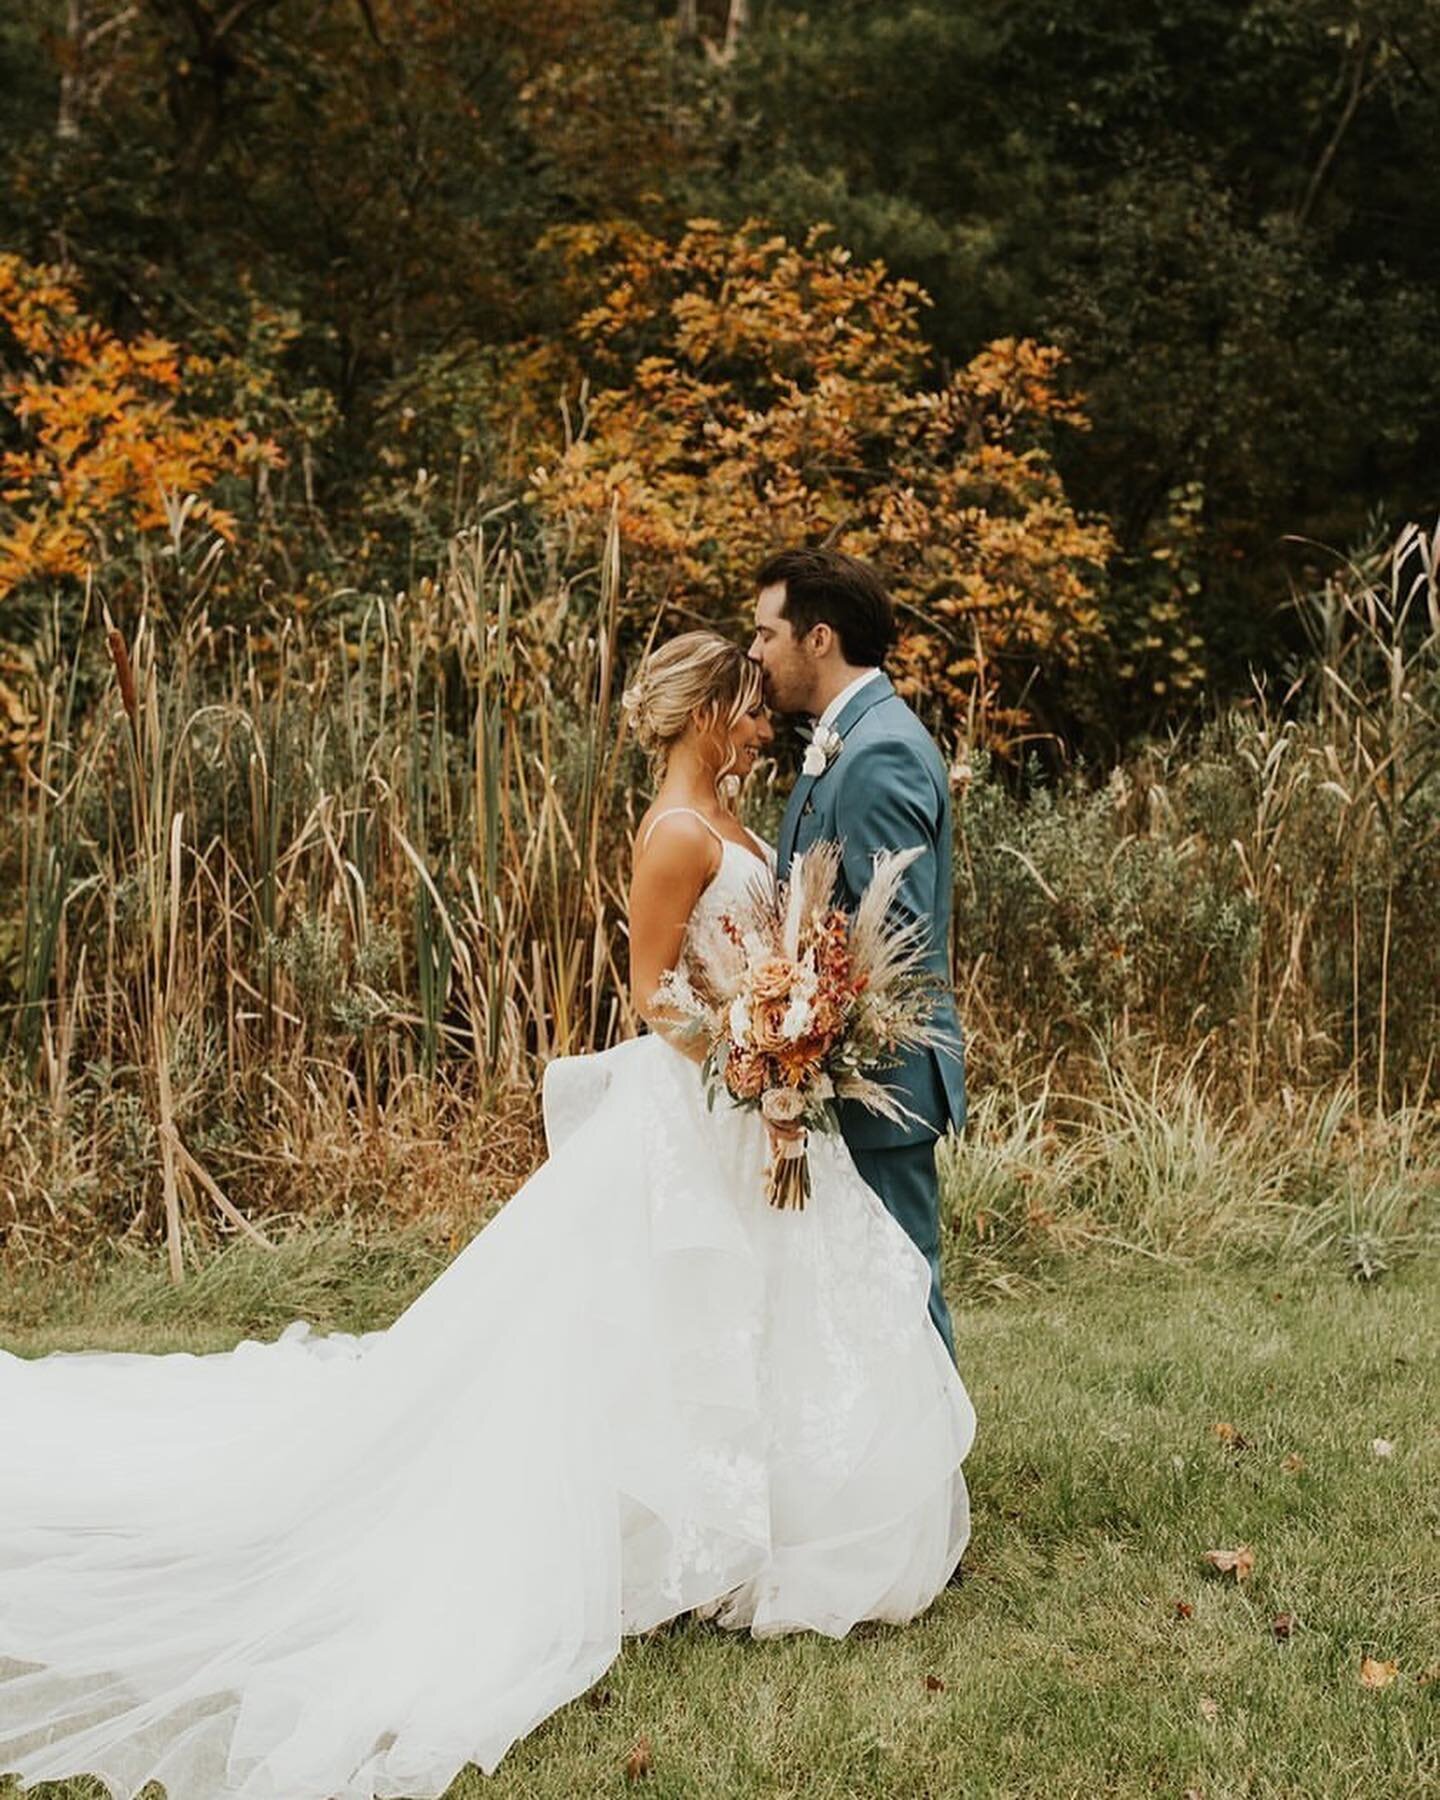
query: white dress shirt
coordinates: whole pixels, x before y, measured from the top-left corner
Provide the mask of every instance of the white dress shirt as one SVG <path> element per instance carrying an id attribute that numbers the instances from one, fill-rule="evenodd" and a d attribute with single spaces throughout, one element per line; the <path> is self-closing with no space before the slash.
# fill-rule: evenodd
<path id="1" fill-rule="evenodd" d="M 817 722 L 817 726 L 832 726 L 851 698 L 867 684 L 881 675 L 882 671 L 877 666 L 865 670 L 855 678 L 830 701 Z"/>

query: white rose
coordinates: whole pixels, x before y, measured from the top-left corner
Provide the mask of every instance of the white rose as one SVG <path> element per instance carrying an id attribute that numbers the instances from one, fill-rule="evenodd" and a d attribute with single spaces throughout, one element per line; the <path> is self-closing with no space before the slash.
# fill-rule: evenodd
<path id="1" fill-rule="evenodd" d="M 790 1124 L 799 1120 L 805 1111 L 806 1103 L 804 1096 L 797 1090 L 790 1088 L 768 1089 L 762 1099 L 761 1111 L 765 1119 L 776 1124 Z"/>
<path id="2" fill-rule="evenodd" d="M 803 775 L 814 778 L 822 775 L 843 747 L 844 740 L 833 726 L 817 723 L 812 730 L 802 764 Z"/>
<path id="3" fill-rule="evenodd" d="M 751 1023 L 750 1013 L 748 1005 L 743 997 L 738 997 L 732 1002 L 729 1013 L 729 1034 L 733 1043 L 742 1044 L 748 1041 Z"/>

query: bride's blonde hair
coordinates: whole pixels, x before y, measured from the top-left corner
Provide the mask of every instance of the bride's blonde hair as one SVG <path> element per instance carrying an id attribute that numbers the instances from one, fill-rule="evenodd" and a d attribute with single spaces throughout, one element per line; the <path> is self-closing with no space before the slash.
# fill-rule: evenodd
<path id="1" fill-rule="evenodd" d="M 621 700 L 638 743 L 649 752 L 658 773 L 662 773 L 671 750 L 692 720 L 702 733 L 722 724 L 728 733 L 746 712 L 759 703 L 763 695 L 763 673 L 738 645 L 716 632 L 702 628 L 678 635 L 650 654 Z M 717 779 L 729 773 L 736 759 L 730 750 Z"/>

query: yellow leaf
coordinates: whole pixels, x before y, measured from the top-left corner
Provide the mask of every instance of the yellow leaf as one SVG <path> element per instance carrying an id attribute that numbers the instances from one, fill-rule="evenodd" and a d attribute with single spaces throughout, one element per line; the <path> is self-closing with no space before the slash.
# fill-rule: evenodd
<path id="1" fill-rule="evenodd" d="M 1361 1660 L 1358 1677 L 1360 1685 L 1368 1689 L 1382 1689 L 1391 1685 L 1398 1675 L 1399 1669 L 1398 1662 L 1391 1660 L 1384 1661 L 1365 1655 Z"/>
<path id="2" fill-rule="evenodd" d="M 1237 1582 L 1247 1579 L 1253 1572 L 1255 1565 L 1255 1553 L 1249 1546 L 1244 1546 L 1231 1550 L 1211 1550 L 1204 1552 L 1201 1560 L 1220 1573 L 1234 1573 Z"/>

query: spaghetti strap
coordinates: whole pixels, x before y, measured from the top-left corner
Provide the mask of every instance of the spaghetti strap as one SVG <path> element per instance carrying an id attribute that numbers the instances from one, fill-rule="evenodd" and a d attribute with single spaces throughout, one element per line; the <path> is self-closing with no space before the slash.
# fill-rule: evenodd
<path id="1" fill-rule="evenodd" d="M 741 829 L 745 831 L 746 835 L 762 859 L 768 862 L 771 856 L 770 848 L 762 838 L 748 827 L 742 824 Z"/>
<path id="2" fill-rule="evenodd" d="M 667 809 L 658 814 L 651 822 L 642 841 L 642 849 L 647 847 L 655 829 L 664 819 L 681 814 L 689 815 L 699 820 L 723 847 L 727 840 L 697 809 L 682 806 Z"/>

